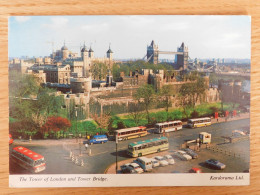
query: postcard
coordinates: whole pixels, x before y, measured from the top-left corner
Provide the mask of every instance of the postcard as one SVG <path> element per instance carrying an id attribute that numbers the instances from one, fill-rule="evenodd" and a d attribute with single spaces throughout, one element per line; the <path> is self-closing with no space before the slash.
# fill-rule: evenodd
<path id="1" fill-rule="evenodd" d="M 92 187 L 137 186 L 212 186 L 249 185 L 250 179 L 250 110 L 251 16 L 216 16 L 140 15 L 104 16 L 13 16 L 9 18 L 9 159 L 9 186 L 18 188 L 29 187 Z"/>

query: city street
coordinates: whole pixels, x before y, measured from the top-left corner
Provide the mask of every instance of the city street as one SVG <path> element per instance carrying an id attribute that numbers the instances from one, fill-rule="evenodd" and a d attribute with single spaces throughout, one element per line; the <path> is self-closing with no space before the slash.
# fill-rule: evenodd
<path id="1" fill-rule="evenodd" d="M 155 168 L 152 172 L 155 173 L 170 173 L 179 172 L 184 173 L 193 167 L 197 167 L 201 168 L 203 172 L 219 172 L 218 170 L 210 169 L 203 164 L 204 161 L 210 158 L 215 158 L 227 165 L 227 168 L 221 172 L 241 172 L 249 170 L 249 150 L 250 145 L 249 140 L 243 140 L 233 143 L 225 143 L 223 138 L 220 136 L 231 136 L 233 130 L 249 130 L 250 123 L 250 119 L 244 119 L 223 123 L 216 123 L 206 127 L 193 129 L 185 128 L 179 131 L 166 134 L 168 136 L 170 148 L 167 152 L 163 152 L 163 154 L 167 153 L 172 154 L 174 151 L 179 149 L 180 145 L 184 143 L 185 140 L 197 139 L 200 132 L 207 132 L 212 134 L 212 146 L 229 152 L 233 155 L 229 155 L 211 150 L 203 149 L 198 153 L 200 158 L 189 161 L 181 161 L 175 158 L 175 164 L 164 167 Z M 13 145 L 11 147 L 19 145 L 26 147 L 44 156 L 46 161 L 46 170 L 38 174 L 91 174 L 104 173 L 116 160 L 116 145 L 114 141 L 110 141 L 104 144 L 100 144 L 92 145 L 86 150 L 83 144 L 78 144 L 74 138 L 70 140 L 34 140 L 30 142 L 26 141 L 21 141 L 15 140 Z M 161 136 L 161 135 L 152 133 L 150 129 L 150 134 L 144 137 L 125 141 L 119 142 L 118 147 L 118 161 L 131 161 L 135 159 L 126 156 L 126 151 L 128 143 L 136 141 L 148 139 Z M 10 174 L 26 174 L 26 171 L 21 170 L 21 169 L 10 164 Z M 76 156 L 78 156 L 78 162 L 77 166 L 70 158 L 70 150 Z M 152 156 L 161 155 L 160 152 Z M 80 166 L 83 161 L 84 166 Z M 82 143 L 83 139 L 78 141 Z"/>

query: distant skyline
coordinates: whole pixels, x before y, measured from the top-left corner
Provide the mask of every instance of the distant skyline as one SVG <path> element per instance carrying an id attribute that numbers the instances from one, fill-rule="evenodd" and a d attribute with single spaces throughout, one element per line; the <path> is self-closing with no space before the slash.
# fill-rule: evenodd
<path id="1" fill-rule="evenodd" d="M 104 57 L 110 45 L 116 59 L 132 59 L 143 58 L 146 53 L 146 47 L 154 40 L 160 51 L 176 51 L 183 41 L 188 46 L 190 58 L 230 58 L 251 59 L 251 20 L 250 16 L 174 16 L 170 15 L 162 16 L 148 15 L 150 16 L 125 15 L 127 16 L 13 16 L 9 18 L 9 57 L 33 56 L 37 57 L 42 56 L 49 56 L 53 49 L 56 50 L 61 48 L 65 42 L 68 49 L 74 52 L 80 53 L 80 47 L 85 43 L 88 48 L 91 46 L 94 51 L 94 55 L 98 57 Z M 168 55 L 160 55 L 160 58 L 174 59 L 174 56 Z M 52 42 L 54 42 L 54 47 L 52 47 Z"/>

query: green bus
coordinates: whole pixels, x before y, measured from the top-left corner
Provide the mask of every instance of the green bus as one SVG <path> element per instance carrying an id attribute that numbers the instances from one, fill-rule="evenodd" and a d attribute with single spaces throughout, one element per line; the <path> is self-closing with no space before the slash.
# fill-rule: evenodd
<path id="1" fill-rule="evenodd" d="M 149 154 L 163 151 L 169 149 L 169 147 L 168 138 L 164 137 L 158 137 L 160 138 L 155 138 L 147 140 L 134 142 L 129 144 L 128 147 L 127 154 L 132 157 L 138 157 Z"/>

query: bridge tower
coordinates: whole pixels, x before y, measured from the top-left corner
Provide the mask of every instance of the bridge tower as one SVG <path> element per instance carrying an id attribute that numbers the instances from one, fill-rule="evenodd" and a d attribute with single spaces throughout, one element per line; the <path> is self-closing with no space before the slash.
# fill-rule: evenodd
<path id="1" fill-rule="evenodd" d="M 153 39 L 150 46 L 147 46 L 147 61 L 149 61 L 149 62 L 154 64 L 158 64 L 158 56 L 159 52 L 158 45 L 155 45 L 154 41 Z"/>
<path id="2" fill-rule="evenodd" d="M 187 70 L 188 66 L 188 47 L 184 45 L 184 42 L 182 42 L 181 46 L 177 48 L 177 52 L 183 52 L 183 55 L 181 55 L 177 54 L 177 64 L 178 68 L 183 70 Z"/>

